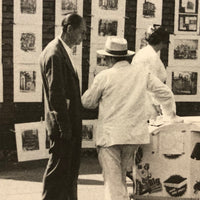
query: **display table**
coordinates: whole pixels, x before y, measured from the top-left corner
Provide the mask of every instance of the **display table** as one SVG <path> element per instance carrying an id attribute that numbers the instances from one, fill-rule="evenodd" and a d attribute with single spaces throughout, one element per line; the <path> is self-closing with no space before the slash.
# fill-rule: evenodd
<path id="1" fill-rule="evenodd" d="M 184 117 L 184 123 L 180 123 L 164 125 L 160 127 L 149 127 L 150 133 L 151 143 L 147 145 L 142 145 L 140 151 L 141 157 L 141 161 L 134 166 L 133 175 L 135 179 L 135 192 L 134 199 L 196 199 L 200 200 L 200 117 Z"/>

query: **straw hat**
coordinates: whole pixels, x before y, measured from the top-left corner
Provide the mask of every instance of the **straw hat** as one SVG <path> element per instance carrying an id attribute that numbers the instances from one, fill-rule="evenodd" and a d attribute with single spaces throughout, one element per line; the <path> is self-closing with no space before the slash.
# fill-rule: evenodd
<path id="1" fill-rule="evenodd" d="M 105 46 L 103 50 L 98 50 L 97 53 L 101 55 L 117 57 L 122 57 L 131 56 L 135 54 L 135 52 L 133 51 L 128 50 L 127 44 L 127 40 L 123 38 L 115 36 L 109 36 L 106 41 Z"/>

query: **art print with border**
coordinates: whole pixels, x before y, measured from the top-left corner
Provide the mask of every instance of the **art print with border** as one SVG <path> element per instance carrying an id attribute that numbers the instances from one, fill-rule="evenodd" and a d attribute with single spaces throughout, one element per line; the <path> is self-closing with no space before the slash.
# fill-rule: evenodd
<path id="1" fill-rule="evenodd" d="M 43 11 L 43 1 L 41 0 L 14 0 L 14 23 L 17 24 L 23 24 L 38 25 L 42 25 Z"/>
<path id="2" fill-rule="evenodd" d="M 200 60 L 200 40 L 199 42 L 200 37 L 199 36 L 187 35 L 170 35 L 169 54 L 169 66 L 199 66 Z"/>
<path id="3" fill-rule="evenodd" d="M 25 123 L 15 124 L 16 140 L 17 152 L 18 160 L 19 162 L 23 161 L 27 161 L 34 160 L 42 159 L 46 158 L 45 143 L 45 132 L 44 123 L 42 122 L 34 122 L 30 123 Z"/>
<path id="4" fill-rule="evenodd" d="M 18 64 L 14 64 L 14 102 L 41 102 L 42 100 L 42 84 L 40 72 L 40 69 L 38 65 L 30 65 Z"/>
<path id="5" fill-rule="evenodd" d="M 27 25 L 29 26 L 21 25 L 14 25 L 14 52 L 13 50 L 14 58 L 14 63 L 25 63 L 29 64 L 38 63 L 38 59 L 42 50 L 42 26 L 35 26 Z"/>
<path id="6" fill-rule="evenodd" d="M 162 1 L 154 0 L 141 0 L 137 2 L 137 15 L 136 26 L 137 28 L 141 28 L 148 29 L 146 28 L 153 24 L 161 24 L 162 20 Z"/>
<path id="7" fill-rule="evenodd" d="M 175 100 L 179 102 L 195 102 L 200 101 L 200 69 L 197 67 L 191 67 L 185 66 L 183 67 L 168 67 L 167 70 L 168 77 L 167 80 L 167 84 L 171 89 L 175 97 Z"/>
<path id="8" fill-rule="evenodd" d="M 95 148 L 95 136 L 96 124 L 97 120 L 83 120 L 82 127 L 82 148 Z"/>

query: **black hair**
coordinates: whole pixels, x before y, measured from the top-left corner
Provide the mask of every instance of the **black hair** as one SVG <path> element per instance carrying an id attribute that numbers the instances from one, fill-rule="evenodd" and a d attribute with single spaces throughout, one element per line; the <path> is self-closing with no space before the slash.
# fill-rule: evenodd
<path id="1" fill-rule="evenodd" d="M 160 26 L 158 28 L 155 26 L 151 28 L 153 29 L 151 34 L 146 33 L 148 34 L 146 34 L 146 38 L 145 38 L 147 42 L 151 45 L 156 45 L 160 43 L 160 42 L 167 43 L 169 42 L 169 34 L 170 34 L 164 27 Z"/>
<path id="2" fill-rule="evenodd" d="M 76 13 L 69 13 L 71 14 L 67 14 L 65 18 L 62 20 L 62 24 L 61 24 L 63 28 L 63 32 L 66 32 L 68 25 L 71 25 L 73 29 L 75 29 L 79 28 L 82 22 L 83 22 L 83 18 L 79 15 Z"/>

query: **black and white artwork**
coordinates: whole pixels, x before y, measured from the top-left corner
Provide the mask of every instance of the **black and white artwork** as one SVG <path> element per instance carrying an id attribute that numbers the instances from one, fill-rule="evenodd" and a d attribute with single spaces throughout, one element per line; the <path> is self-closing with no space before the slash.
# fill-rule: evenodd
<path id="1" fill-rule="evenodd" d="M 197 8 L 198 0 L 179 0 L 179 12 L 182 13 L 197 13 Z"/>
<path id="2" fill-rule="evenodd" d="M 156 7 L 155 3 L 151 2 L 152 1 L 145 0 L 145 2 L 143 4 L 143 16 L 146 18 L 154 18 L 155 17 Z"/>
<path id="3" fill-rule="evenodd" d="M 99 22 L 98 32 L 99 36 L 116 36 L 117 34 L 118 22 L 115 20 L 100 19 Z"/>
<path id="4" fill-rule="evenodd" d="M 35 0 L 21 0 L 21 13 L 31 14 L 35 14 L 36 12 L 37 5 L 37 1 Z"/>
<path id="5" fill-rule="evenodd" d="M 196 95 L 197 93 L 197 83 L 198 73 L 196 72 L 181 71 L 179 72 L 172 72 L 172 90 L 175 95 Z"/>
<path id="6" fill-rule="evenodd" d="M 21 50 L 22 50 L 26 52 L 31 51 L 35 51 L 36 47 L 35 48 L 36 41 L 36 37 L 34 33 L 21 33 Z"/>
<path id="7" fill-rule="evenodd" d="M 96 124 L 96 120 L 83 120 L 82 129 L 82 148 L 95 148 L 95 134 Z"/>
<path id="8" fill-rule="evenodd" d="M 118 8 L 118 0 L 99 0 L 99 6 L 101 9 L 110 10 L 117 10 Z"/>
<path id="9" fill-rule="evenodd" d="M 62 15 L 65 15 L 72 12 L 76 12 L 77 10 L 77 0 L 62 0 L 61 9 Z"/>
<path id="10" fill-rule="evenodd" d="M 179 15 L 179 29 L 177 30 L 182 31 L 189 31 L 194 32 L 192 31 L 197 31 L 197 16 L 185 15 Z"/>
<path id="11" fill-rule="evenodd" d="M 29 93 L 31 92 L 35 92 L 36 90 L 36 71 L 20 71 L 20 91 L 23 92 Z"/>
<path id="12" fill-rule="evenodd" d="M 46 138 L 45 131 L 45 127 L 44 125 L 45 123 L 41 121 L 41 122 L 22 123 L 16 124 L 15 125 L 15 131 L 17 151 L 18 161 L 25 161 L 41 159 L 47 158 L 46 143 L 45 136 Z"/>

